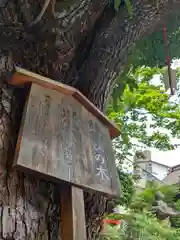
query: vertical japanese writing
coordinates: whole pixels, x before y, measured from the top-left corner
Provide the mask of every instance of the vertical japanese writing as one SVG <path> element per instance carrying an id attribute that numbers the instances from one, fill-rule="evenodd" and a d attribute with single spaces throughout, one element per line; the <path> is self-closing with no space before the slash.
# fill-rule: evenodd
<path id="1" fill-rule="evenodd" d="M 64 163 L 65 165 L 68 169 L 68 181 L 71 181 L 72 169 L 72 125 L 72 120 L 71 118 L 72 114 L 72 110 L 70 106 L 68 108 L 66 105 L 62 105 L 62 127 L 63 135 L 64 139 L 62 143 L 63 144 L 64 154 Z"/>
<path id="2" fill-rule="evenodd" d="M 48 148 L 48 143 L 50 140 L 48 134 L 47 135 L 48 130 L 49 117 L 49 113 L 51 101 L 51 99 L 49 95 L 45 95 L 44 106 L 45 110 L 44 108 L 44 114 L 43 129 L 42 129 L 44 134 L 42 135 L 44 135 L 42 149 L 42 155 L 45 157 L 46 154 L 49 149 Z M 47 130 L 45 130 L 46 128 Z"/>
<path id="3" fill-rule="evenodd" d="M 41 102 L 39 97 L 37 96 L 32 95 L 30 98 L 30 104 L 31 114 L 29 114 L 27 124 L 27 131 L 30 142 L 29 140 L 30 145 L 31 143 L 32 149 L 32 165 L 35 166 L 36 166 L 36 157 L 38 150 L 37 151 L 38 146 L 37 143 L 37 138 L 39 131 L 38 133 L 39 127 L 38 129 L 39 121 L 38 123 L 40 112 L 41 106 Z"/>
<path id="4" fill-rule="evenodd" d="M 76 157 L 79 157 L 80 155 L 80 159 L 81 161 L 82 150 L 83 152 L 82 146 L 83 148 L 82 137 L 81 132 L 82 124 L 79 114 L 77 112 L 73 111 L 72 118 L 72 125 L 73 137 L 74 137 L 73 139 L 76 151 L 77 149 L 78 151 L 76 153 Z"/>
<path id="5" fill-rule="evenodd" d="M 36 131 L 35 133 L 36 124 L 36 120 L 38 116 L 39 111 L 38 107 L 39 103 L 39 98 L 36 96 L 31 96 L 30 101 L 30 105 L 31 113 L 28 117 L 27 126 L 28 128 L 27 129 L 29 134 L 35 135 Z"/>
<path id="6" fill-rule="evenodd" d="M 79 108 L 78 107 L 75 109 L 73 109 L 72 124 L 73 142 L 73 159 L 76 164 L 77 162 L 77 177 L 78 181 L 84 181 L 85 175 L 86 177 L 88 167 L 86 163 L 85 152 L 85 142 L 83 142 L 83 122 L 81 112 Z M 79 173 L 79 172 L 81 172 L 80 176 Z"/>
<path id="7" fill-rule="evenodd" d="M 40 134 L 41 134 L 42 130 L 40 129 L 42 128 L 41 123 L 42 116 L 43 110 L 43 104 L 40 98 L 39 101 L 36 107 L 38 111 L 36 116 L 34 117 L 36 117 L 35 121 L 35 125 L 33 129 L 34 129 L 34 135 L 37 136 Z"/>
<path id="8" fill-rule="evenodd" d="M 60 147 L 62 139 L 61 140 L 62 132 L 61 133 L 62 126 L 61 122 L 62 114 L 62 106 L 63 105 L 59 104 L 57 106 L 56 112 L 57 110 L 57 113 L 55 119 L 56 119 L 54 129 L 54 133 L 53 133 L 56 137 L 56 156 L 59 160 L 60 154 Z"/>
<path id="9" fill-rule="evenodd" d="M 94 154 L 95 164 L 95 172 L 96 176 L 100 178 L 101 181 L 110 180 L 109 172 L 106 165 L 107 161 L 104 150 L 102 144 L 102 139 L 103 137 L 97 124 L 91 120 L 89 122 L 89 130 L 91 137 L 92 145 Z"/>
<path id="10" fill-rule="evenodd" d="M 106 157 L 105 156 L 104 151 L 101 147 L 101 146 L 96 144 L 94 145 L 94 149 L 96 156 L 95 154 L 96 168 L 96 176 L 99 176 L 102 181 L 106 180 L 110 180 L 108 170 L 107 170 L 105 165 L 106 161 Z"/>
<path id="11" fill-rule="evenodd" d="M 65 143 L 64 150 L 64 157 L 65 165 L 68 169 L 68 179 L 70 182 L 71 178 L 72 164 L 72 149 L 69 145 L 69 141 L 67 140 L 63 143 Z"/>

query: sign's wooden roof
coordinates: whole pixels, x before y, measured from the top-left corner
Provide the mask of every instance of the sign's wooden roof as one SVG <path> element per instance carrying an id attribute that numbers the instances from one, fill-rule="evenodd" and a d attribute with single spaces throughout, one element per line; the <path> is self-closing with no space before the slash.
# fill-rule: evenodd
<path id="1" fill-rule="evenodd" d="M 120 135 L 120 131 L 118 127 L 111 121 L 88 100 L 81 92 L 74 88 L 58 82 L 35 73 L 26 70 L 22 68 L 16 67 L 16 71 L 13 76 L 9 79 L 8 83 L 12 85 L 23 86 L 28 83 L 35 83 L 47 88 L 53 89 L 63 93 L 67 95 L 72 96 L 78 101 L 90 112 L 100 120 L 109 130 L 109 131 L 111 138 L 114 138 Z"/>

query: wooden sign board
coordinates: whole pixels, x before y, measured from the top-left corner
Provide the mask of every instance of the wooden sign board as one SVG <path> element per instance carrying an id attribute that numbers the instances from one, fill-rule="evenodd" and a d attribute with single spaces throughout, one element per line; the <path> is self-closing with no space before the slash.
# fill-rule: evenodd
<path id="1" fill-rule="evenodd" d="M 19 87 L 23 87 L 28 84 L 35 83 L 46 88 L 51 89 L 57 90 L 57 91 L 62 93 L 68 96 L 72 96 L 80 103 L 90 112 L 102 123 L 108 128 L 109 132 L 110 135 L 112 139 L 119 136 L 120 135 L 120 131 L 117 126 L 117 125 L 112 122 L 87 99 L 81 92 L 74 88 L 61 83 L 45 77 L 35 73 L 26 70 L 18 67 L 15 67 L 16 71 L 13 75 L 8 81 L 9 84 L 14 85 Z"/>
<path id="2" fill-rule="evenodd" d="M 68 182 L 82 188 L 89 189 L 105 193 L 109 195 L 116 196 L 120 196 L 119 183 L 113 153 L 112 144 L 108 128 L 102 123 L 78 101 L 72 96 L 70 96 L 56 90 L 49 89 L 34 83 L 31 86 L 30 93 L 25 107 L 21 132 L 17 146 L 17 156 L 14 164 L 18 169 L 25 170 L 29 169 L 47 176 L 56 181 L 63 181 Z"/>

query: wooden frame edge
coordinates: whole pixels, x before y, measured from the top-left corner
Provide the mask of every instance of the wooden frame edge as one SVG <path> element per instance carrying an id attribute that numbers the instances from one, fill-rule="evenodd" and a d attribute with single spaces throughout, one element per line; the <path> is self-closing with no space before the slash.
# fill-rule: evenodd
<path id="1" fill-rule="evenodd" d="M 90 112 L 100 120 L 109 130 L 109 134 L 112 139 L 118 137 L 120 134 L 120 130 L 117 125 L 110 120 L 92 103 L 78 90 L 73 87 L 65 85 L 65 84 L 57 82 L 53 80 L 35 73 L 29 71 L 19 67 L 15 67 L 15 71 L 16 71 L 12 77 L 7 82 L 11 85 L 19 86 L 23 86 L 27 84 L 28 83 L 35 83 L 47 88 L 48 88 L 62 92 L 67 95 L 71 95 L 79 102 Z"/>

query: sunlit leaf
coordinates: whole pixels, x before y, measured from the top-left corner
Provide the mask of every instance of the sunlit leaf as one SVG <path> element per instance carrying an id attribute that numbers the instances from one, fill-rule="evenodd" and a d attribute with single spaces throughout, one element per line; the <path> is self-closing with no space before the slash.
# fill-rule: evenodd
<path id="1" fill-rule="evenodd" d="M 129 17 L 131 17 L 132 19 L 133 15 L 132 4 L 130 1 L 131 0 L 124 0 L 124 1 L 126 5 Z"/>
<path id="2" fill-rule="evenodd" d="M 114 0 L 114 8 L 117 12 L 119 9 L 119 5 L 120 7 L 121 0 Z"/>

